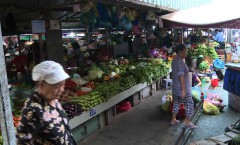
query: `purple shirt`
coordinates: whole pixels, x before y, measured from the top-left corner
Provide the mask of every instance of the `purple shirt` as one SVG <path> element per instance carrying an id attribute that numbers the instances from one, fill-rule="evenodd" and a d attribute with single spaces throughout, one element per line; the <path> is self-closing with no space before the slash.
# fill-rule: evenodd
<path id="1" fill-rule="evenodd" d="M 176 57 L 172 62 L 172 91 L 173 95 L 178 96 L 182 96 L 182 88 L 180 80 L 180 76 L 184 76 L 186 91 L 186 96 L 191 96 L 191 85 L 189 79 L 189 75 L 188 77 L 189 70 L 183 59 L 178 56 L 176 56 Z"/>

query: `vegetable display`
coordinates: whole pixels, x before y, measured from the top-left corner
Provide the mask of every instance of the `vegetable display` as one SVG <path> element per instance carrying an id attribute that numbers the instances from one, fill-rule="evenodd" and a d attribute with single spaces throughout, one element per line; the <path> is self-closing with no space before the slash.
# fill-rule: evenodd
<path id="1" fill-rule="evenodd" d="M 72 90 L 76 89 L 77 85 L 78 84 L 74 81 L 70 79 L 68 79 L 67 81 L 66 79 L 65 85 L 65 89 L 68 90 Z"/>
<path id="2" fill-rule="evenodd" d="M 239 145 L 240 143 L 240 135 L 238 135 L 232 139 L 230 143 L 230 145 Z"/>
<path id="3" fill-rule="evenodd" d="M 203 62 L 199 64 L 199 69 L 202 71 L 204 71 L 210 68 L 209 64 L 205 61 L 203 61 Z"/>
<path id="4" fill-rule="evenodd" d="M 90 80 L 94 80 L 98 78 L 101 78 L 102 77 L 104 72 L 98 67 L 95 65 L 89 70 L 88 75 L 90 79 Z"/>
<path id="5" fill-rule="evenodd" d="M 103 62 L 94 64 L 88 71 L 88 75 L 81 78 L 80 75 L 76 75 L 72 78 L 66 80 L 65 86 L 65 90 L 60 96 L 59 100 L 62 104 L 63 108 L 70 119 L 76 116 L 81 114 L 85 111 L 89 111 L 90 110 L 101 103 L 107 101 L 117 94 L 124 91 L 129 89 L 139 83 L 143 83 L 147 82 L 148 84 L 155 80 L 159 79 L 165 76 L 169 73 L 170 63 L 163 62 L 163 59 L 139 59 L 134 61 L 120 58 L 122 59 L 117 60 L 113 60 L 109 62 Z M 14 88 L 13 94 L 11 94 L 15 103 L 14 105 L 19 106 L 22 108 L 27 98 L 31 93 L 31 89 L 28 87 L 26 92 L 25 86 L 24 86 Z M 19 121 L 19 119 L 16 114 L 20 114 L 20 108 L 16 108 L 14 112 L 14 125 L 17 126 Z"/>
<path id="6" fill-rule="evenodd" d="M 3 145 L 3 139 L 1 134 L 0 139 L 0 145 Z"/>
<path id="7" fill-rule="evenodd" d="M 69 118 L 70 119 L 74 118 L 74 117 L 79 115 L 82 114 L 83 110 L 84 111 L 80 105 L 76 103 L 67 103 L 62 106 L 65 111 L 67 114 Z"/>
<path id="8" fill-rule="evenodd" d="M 81 97 L 73 97 L 68 100 L 68 103 L 76 103 L 81 106 L 84 111 L 88 111 L 97 105 L 105 101 L 105 99 L 102 95 L 102 94 L 96 91 L 94 91 L 92 92 L 87 95 L 85 95 Z"/>

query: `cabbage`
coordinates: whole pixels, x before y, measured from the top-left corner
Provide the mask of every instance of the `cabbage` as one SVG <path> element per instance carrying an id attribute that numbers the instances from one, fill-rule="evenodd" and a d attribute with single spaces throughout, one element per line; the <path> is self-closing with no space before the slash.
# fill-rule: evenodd
<path id="1" fill-rule="evenodd" d="M 101 78 L 102 77 L 104 72 L 99 68 L 97 66 L 93 66 L 88 72 L 88 77 L 89 75 L 90 80 L 94 80 L 98 78 Z"/>
<path id="2" fill-rule="evenodd" d="M 199 69 L 202 71 L 206 70 L 210 68 L 209 64 L 205 61 L 203 61 L 203 62 L 199 64 Z"/>

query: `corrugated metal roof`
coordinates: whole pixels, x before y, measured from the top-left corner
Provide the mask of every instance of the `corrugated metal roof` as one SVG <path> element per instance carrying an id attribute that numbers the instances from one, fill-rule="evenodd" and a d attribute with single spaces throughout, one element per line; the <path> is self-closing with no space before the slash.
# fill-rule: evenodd
<path id="1" fill-rule="evenodd" d="M 80 13 L 73 12 L 73 5 L 78 3 L 81 5 L 85 4 L 90 0 L 80 0 L 76 3 L 76 0 L 0 0 L 0 19 L 2 23 L 3 28 L 5 24 L 5 19 L 10 12 L 12 13 L 18 26 L 21 27 L 30 26 L 31 20 L 38 19 L 56 19 L 64 21 L 69 20 L 75 20 L 74 24 L 69 24 L 69 26 L 77 25 L 81 24 L 78 22 L 79 20 Z M 125 6 L 128 7 L 133 8 L 139 11 L 145 11 L 152 10 L 159 11 L 161 10 L 174 11 L 177 9 L 185 9 L 189 7 L 193 7 L 193 6 L 206 3 L 213 0 L 155 0 L 138 0 L 140 1 L 134 0 L 92 0 L 95 2 L 103 2 L 103 3 L 115 5 L 119 7 Z"/>

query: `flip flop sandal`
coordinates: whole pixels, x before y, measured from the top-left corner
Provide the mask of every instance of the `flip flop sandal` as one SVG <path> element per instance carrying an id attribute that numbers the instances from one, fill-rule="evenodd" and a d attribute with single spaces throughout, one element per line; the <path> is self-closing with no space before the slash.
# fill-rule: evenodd
<path id="1" fill-rule="evenodd" d="M 172 126 L 175 126 L 179 124 L 180 122 L 181 121 L 177 120 L 173 123 L 171 121 L 170 125 Z"/>
<path id="2" fill-rule="evenodd" d="M 184 127 L 191 129 L 196 129 L 198 127 L 196 125 L 192 124 L 183 124 L 183 128 Z"/>

